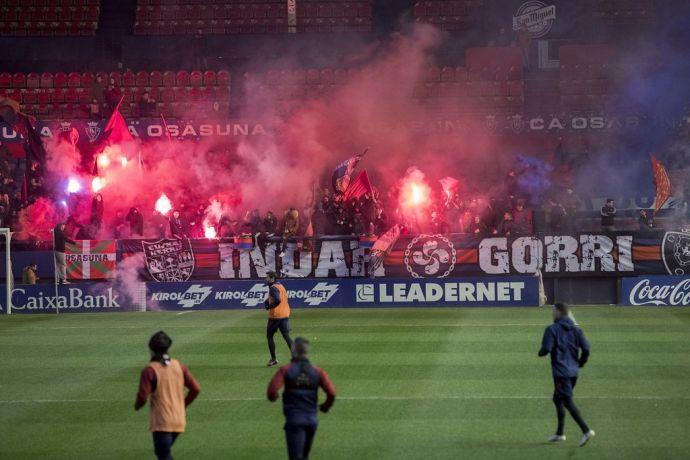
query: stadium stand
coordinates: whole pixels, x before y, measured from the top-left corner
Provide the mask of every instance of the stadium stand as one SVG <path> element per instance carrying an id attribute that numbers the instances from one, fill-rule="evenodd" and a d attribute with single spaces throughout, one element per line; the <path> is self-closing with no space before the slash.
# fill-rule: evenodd
<path id="1" fill-rule="evenodd" d="M 465 0 L 451 1 L 438 0 L 434 1 L 423 1 L 415 3 L 413 10 L 414 19 L 417 22 L 432 24 L 444 30 L 448 31 L 463 30 L 471 28 L 479 23 L 483 5 L 483 0 Z"/>
<path id="2" fill-rule="evenodd" d="M 206 0 L 185 0 L 178 3 L 164 0 L 139 0 L 137 5 L 134 32 L 138 35 L 238 34 L 286 33 L 292 31 L 288 22 L 289 15 L 286 2 L 277 2 L 273 0 L 250 0 L 222 3 Z M 370 31 L 372 23 L 371 1 L 319 1 L 310 0 L 297 3 L 293 30 L 297 32 L 321 32 Z"/>
<path id="3" fill-rule="evenodd" d="M 654 23 L 656 20 L 653 0 L 605 0 L 603 1 L 594 2 L 595 8 L 593 12 L 594 17 L 604 23 L 614 25 L 645 25 Z"/>
<path id="4" fill-rule="evenodd" d="M 559 90 L 561 102 L 561 106 L 573 112 L 612 109 L 613 102 L 609 96 L 621 83 L 615 76 L 620 73 L 615 60 L 616 49 L 611 45 L 562 45 L 559 50 L 560 56 Z"/>
<path id="5" fill-rule="evenodd" d="M 94 35 L 97 28 L 100 11 L 100 0 L 7 0 L 0 3 L 0 34 L 11 36 L 85 36 Z"/>
<path id="6" fill-rule="evenodd" d="M 230 73 L 224 70 L 218 71 L 170 71 L 134 72 L 129 70 L 124 72 L 98 72 L 98 74 L 73 72 L 66 74 L 62 72 L 24 73 L 11 74 L 7 72 L 0 73 L 0 94 L 19 101 L 24 112 L 46 119 L 60 119 L 87 118 L 89 114 L 89 86 L 97 74 L 101 75 L 105 82 L 112 77 L 124 96 L 121 112 L 127 116 L 138 116 L 138 102 L 146 91 L 157 101 L 158 110 L 166 116 L 175 117 L 195 110 L 203 112 L 215 102 L 219 103 L 221 112 L 225 113 L 229 110 L 230 88 Z"/>

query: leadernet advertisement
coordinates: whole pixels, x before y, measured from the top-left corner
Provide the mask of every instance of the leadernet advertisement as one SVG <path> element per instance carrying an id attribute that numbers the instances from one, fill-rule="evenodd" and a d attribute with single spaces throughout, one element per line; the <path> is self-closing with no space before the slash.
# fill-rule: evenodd
<path id="1" fill-rule="evenodd" d="M 517 277 L 505 277 L 420 280 L 400 279 L 381 280 L 369 279 L 282 280 L 288 293 L 291 306 L 304 308 L 319 307 L 365 307 L 448 306 L 538 306 L 538 279 L 531 276 Z M 259 281 L 211 281 L 201 282 L 147 283 L 147 308 L 170 310 L 218 309 L 242 309 L 262 307 L 268 292 L 267 286 Z"/>

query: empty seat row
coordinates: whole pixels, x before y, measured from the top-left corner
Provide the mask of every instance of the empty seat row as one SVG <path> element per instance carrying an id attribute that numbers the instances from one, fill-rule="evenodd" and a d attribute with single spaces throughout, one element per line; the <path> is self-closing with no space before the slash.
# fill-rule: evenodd
<path id="1" fill-rule="evenodd" d="M 0 21 L 0 35 L 23 36 L 89 36 L 94 35 L 98 25 L 98 21 L 81 21 L 77 22 L 69 21 L 53 21 L 49 22 L 43 21 L 34 22 Z"/>
<path id="2" fill-rule="evenodd" d="M 210 70 L 204 72 L 179 70 L 181 71 L 154 71 L 150 72 L 144 71 L 134 72 L 130 71 L 120 72 L 99 72 L 94 74 L 87 72 L 83 73 L 73 72 L 69 73 L 59 72 L 55 73 L 45 72 L 41 74 L 33 72 L 26 74 L 20 72 L 12 74 L 6 72 L 0 73 L 0 88 L 39 88 L 86 87 L 93 81 L 96 76 L 101 76 L 106 84 L 112 77 L 118 86 L 132 87 L 165 86 L 169 87 L 180 86 L 211 86 L 218 85 L 227 87 L 230 83 L 230 72 L 223 70 L 217 72 Z"/>
<path id="3" fill-rule="evenodd" d="M 414 4 L 413 13 L 415 18 L 446 16 L 469 16 L 476 12 L 483 6 L 481 0 L 438 0 L 434 1 L 421 1 Z"/>
<path id="4" fill-rule="evenodd" d="M 54 103 L 52 104 L 22 104 L 21 109 L 24 113 L 27 113 L 41 119 L 55 119 L 59 120 L 68 119 L 84 119 L 90 117 L 89 105 L 80 103 Z M 198 113 L 200 118 L 213 118 L 211 109 L 214 101 L 203 101 L 201 102 L 189 102 L 183 103 L 177 102 L 161 103 L 157 103 L 156 112 L 161 114 L 167 118 L 173 118 L 180 117 L 194 113 Z M 127 103 L 123 102 L 120 106 L 120 112 L 127 118 L 141 116 L 138 104 L 134 103 Z M 219 118 L 223 118 L 228 115 L 229 107 L 228 102 L 219 102 Z"/>
<path id="5" fill-rule="evenodd" d="M 0 7 L 0 21 L 10 22 L 14 21 L 25 22 L 43 22 L 62 21 L 66 22 L 73 21 L 97 21 L 99 17 L 99 5 L 79 5 L 81 6 L 58 7 Z"/>
<path id="6" fill-rule="evenodd" d="M 146 91 L 152 99 L 170 102 L 212 100 L 225 101 L 229 100 L 229 89 L 225 87 L 176 87 L 172 88 L 166 87 L 146 87 L 142 88 L 129 88 L 122 92 L 124 102 L 135 102 L 141 99 Z M 5 96 L 26 104 L 69 103 L 82 103 L 86 104 L 91 102 L 88 88 L 29 89 L 19 89 L 9 88 L 2 91 Z"/>
<path id="7" fill-rule="evenodd" d="M 223 5 L 198 5 L 194 4 L 180 5 L 138 5 L 136 11 L 136 19 L 141 21 L 152 20 L 195 20 L 244 19 L 287 18 L 288 11 L 286 2 L 280 3 L 227 3 Z M 297 18 L 310 17 L 314 18 L 349 17 L 372 17 L 371 2 L 330 2 L 308 3 L 297 2 L 296 13 Z"/>
<path id="8" fill-rule="evenodd" d="M 100 5 L 100 0 L 3 0 L 0 5 L 0 6 L 13 7 L 27 7 L 31 6 L 40 7 L 64 7 L 86 5 Z"/>

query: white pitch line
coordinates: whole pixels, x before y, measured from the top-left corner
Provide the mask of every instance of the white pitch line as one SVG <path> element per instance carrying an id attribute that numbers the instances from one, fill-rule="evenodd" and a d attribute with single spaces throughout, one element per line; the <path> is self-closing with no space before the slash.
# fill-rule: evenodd
<path id="1" fill-rule="evenodd" d="M 495 395 L 493 396 L 453 395 L 447 396 L 370 396 L 352 397 L 344 396 L 336 397 L 337 400 L 354 401 L 423 401 L 446 400 L 550 400 L 552 396 L 505 396 Z M 26 399 L 19 399 L 17 400 L 0 400 L 0 404 L 39 404 L 62 403 L 100 403 L 133 402 L 129 399 L 38 399 L 34 400 Z M 680 396 L 676 397 L 666 396 L 578 396 L 577 399 L 604 400 L 659 400 L 663 401 L 668 400 L 690 400 L 690 396 Z M 201 402 L 242 402 L 263 401 L 267 398 L 259 397 L 248 397 L 244 398 L 200 398 L 195 401 Z"/>
<path id="2" fill-rule="evenodd" d="M 339 324 L 335 327 L 407 327 L 411 328 L 430 327 L 455 327 L 459 328 L 464 327 L 534 327 L 541 326 L 546 327 L 548 323 L 508 323 L 486 324 L 450 324 L 446 323 L 430 324 L 392 324 L 388 323 L 382 324 L 362 323 L 364 324 Z M 93 330 L 94 326 L 49 326 L 47 327 L 34 327 L 17 329 L 18 332 L 33 331 L 56 330 L 87 329 Z M 228 325 L 224 326 L 198 325 L 179 325 L 172 323 L 166 326 L 177 328 L 223 329 L 240 327 L 246 328 L 251 326 Z M 126 326 L 114 326 L 98 327 L 99 330 L 108 329 L 150 329 L 151 325 L 128 325 Z M 326 324 L 309 324 L 308 328 L 321 327 L 333 327 L 332 323 Z M 181 312 L 176 315 L 192 312 Z M 11 332 L 10 329 L 5 332 Z"/>
<path id="3" fill-rule="evenodd" d="M 190 310 L 186 310 L 188 311 L 183 311 L 176 314 L 176 316 L 184 315 L 185 314 L 191 313 L 194 311 Z"/>

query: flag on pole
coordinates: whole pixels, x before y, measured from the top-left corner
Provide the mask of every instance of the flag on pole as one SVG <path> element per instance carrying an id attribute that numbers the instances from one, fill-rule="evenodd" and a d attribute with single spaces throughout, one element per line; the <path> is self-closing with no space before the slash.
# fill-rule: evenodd
<path id="1" fill-rule="evenodd" d="M 651 159 L 653 178 L 654 184 L 656 188 L 656 194 L 654 212 L 655 216 L 671 195 L 671 183 L 667 171 L 661 162 L 652 154 Z"/>
<path id="2" fill-rule="evenodd" d="M 333 187 L 336 192 L 345 193 L 349 185 L 351 176 L 358 163 L 369 149 L 365 149 L 363 153 L 352 156 L 338 165 L 335 169 L 332 178 Z"/>
<path id="3" fill-rule="evenodd" d="M 400 225 L 396 224 L 385 233 L 378 238 L 374 244 L 371 250 L 369 264 L 369 273 L 372 277 L 377 269 L 382 266 L 385 258 L 390 252 L 393 246 L 401 235 L 401 229 Z"/>
<path id="4" fill-rule="evenodd" d="M 119 110 L 120 105 L 122 101 L 122 97 L 120 101 L 116 106 L 109 120 L 104 129 L 103 136 L 103 141 L 107 144 L 105 145 L 116 144 L 123 142 L 130 142 L 134 140 L 129 130 L 126 122 Z"/>
<path id="5" fill-rule="evenodd" d="M 373 195 L 373 188 L 369 180 L 366 170 L 364 170 L 358 174 L 355 179 L 350 182 L 346 191 L 343 196 L 343 201 L 347 201 L 353 199 L 357 199 L 367 193 Z"/>
<path id="6" fill-rule="evenodd" d="M 66 270 L 68 279 L 78 279 L 82 280 L 95 279 L 106 279 L 109 273 L 115 270 L 116 262 L 116 240 L 80 240 L 73 244 L 67 244 L 65 257 L 66 261 Z"/>
<path id="7" fill-rule="evenodd" d="M 163 124 L 165 135 L 168 141 L 171 142 L 172 142 L 172 138 L 168 128 L 168 126 L 165 118 L 161 111 L 160 115 Z"/>

